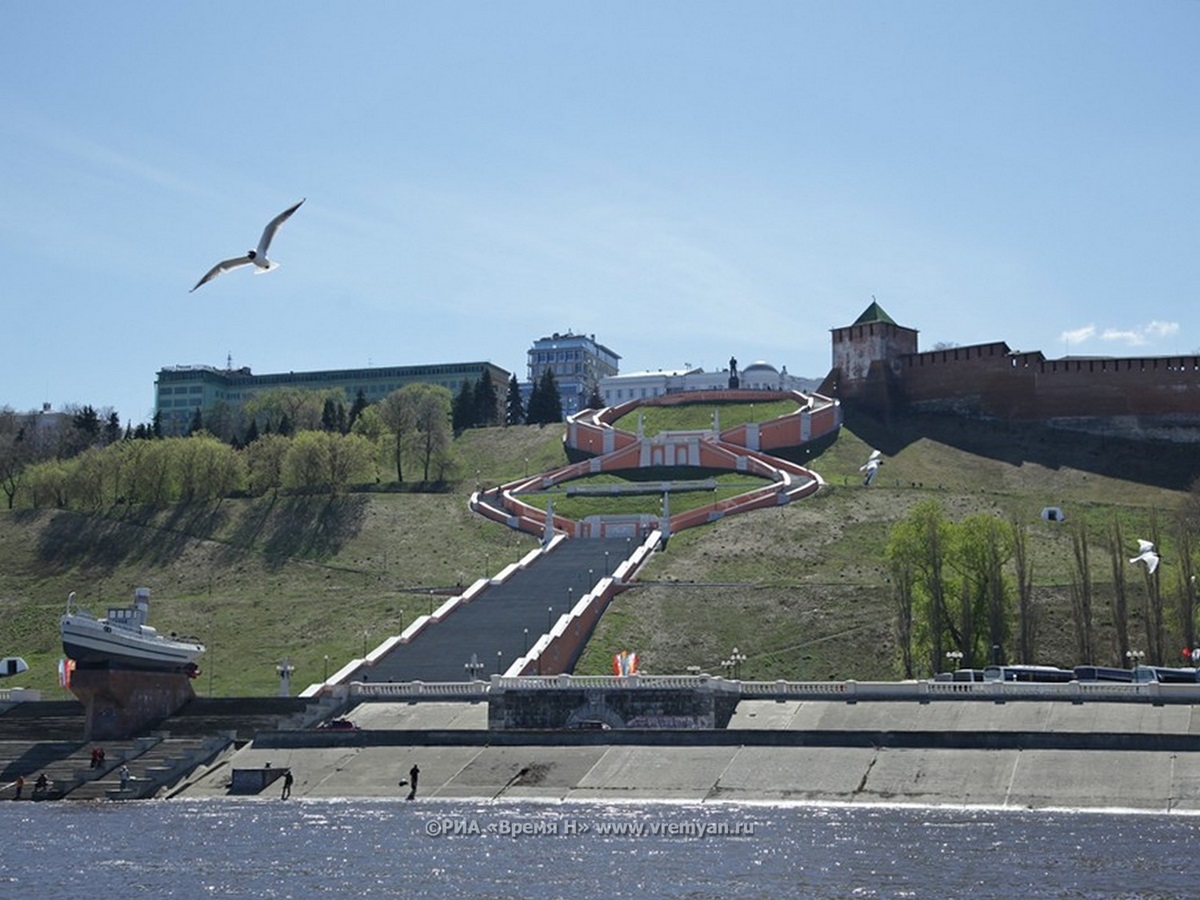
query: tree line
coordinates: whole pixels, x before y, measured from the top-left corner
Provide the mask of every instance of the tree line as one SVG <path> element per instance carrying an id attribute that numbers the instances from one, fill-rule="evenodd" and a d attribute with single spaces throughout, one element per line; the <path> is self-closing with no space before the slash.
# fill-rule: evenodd
<path id="1" fill-rule="evenodd" d="M 889 533 L 885 554 L 894 605 L 899 669 L 909 678 L 957 667 L 976 668 L 991 664 L 1039 664 L 1044 603 L 1034 579 L 1034 540 L 1027 525 L 988 514 L 974 514 L 953 523 L 935 499 L 918 503 Z M 1143 662 L 1153 665 L 1181 664 L 1178 647 L 1197 647 L 1194 554 L 1200 518 L 1200 480 L 1166 529 L 1152 516 L 1145 536 L 1159 547 L 1164 560 L 1152 573 L 1147 566 L 1130 564 L 1130 542 L 1118 517 L 1099 530 L 1081 521 L 1063 525 L 1069 547 L 1067 581 L 1075 659 L 1072 663 L 1128 667 L 1136 654 L 1144 654 Z M 1095 548 L 1108 559 L 1094 564 Z M 1159 542 L 1169 542 L 1165 555 Z"/>
<path id="2" fill-rule="evenodd" d="M 371 404 L 360 390 L 349 407 L 341 389 L 316 390 L 284 387 L 259 392 L 239 407 L 222 401 L 192 414 L 184 439 L 165 437 L 159 413 L 147 424 L 121 426 L 117 412 L 86 406 L 70 409 L 66 417 L 23 414 L 0 408 L 0 485 L 10 509 L 19 504 L 94 507 L 105 502 L 157 502 L 212 498 L 239 491 L 259 494 L 274 490 L 338 490 L 358 482 L 379 480 L 381 471 L 394 471 L 397 483 L 416 474 L 420 482 L 439 482 L 453 476 L 452 438 L 471 428 L 505 424 L 546 424 L 561 421 L 562 408 L 553 374 L 547 370 L 525 402 L 514 374 L 502 405 L 489 373 L 463 381 L 457 394 L 431 384 L 411 384 Z"/>

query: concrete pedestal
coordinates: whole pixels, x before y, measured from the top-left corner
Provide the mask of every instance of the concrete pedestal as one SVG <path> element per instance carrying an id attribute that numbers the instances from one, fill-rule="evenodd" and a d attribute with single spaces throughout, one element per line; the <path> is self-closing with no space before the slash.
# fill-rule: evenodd
<path id="1" fill-rule="evenodd" d="M 69 687 L 85 708 L 85 740 L 119 740 L 128 738 L 176 712 L 195 696 L 190 679 L 183 673 L 153 672 L 130 670 L 75 670 Z"/>

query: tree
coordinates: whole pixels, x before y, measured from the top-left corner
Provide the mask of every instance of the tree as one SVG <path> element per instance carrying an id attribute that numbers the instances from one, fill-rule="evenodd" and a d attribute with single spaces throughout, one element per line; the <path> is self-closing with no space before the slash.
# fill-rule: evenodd
<path id="1" fill-rule="evenodd" d="M 477 423 L 475 399 L 475 394 L 469 381 L 464 379 L 460 386 L 460 390 L 453 400 L 452 409 L 452 425 L 453 431 L 456 436 Z"/>
<path id="2" fill-rule="evenodd" d="M 561 399 L 552 370 L 548 368 L 543 371 L 542 377 L 535 387 L 530 397 L 527 419 L 527 423 L 542 425 L 560 422 L 563 416 Z"/>
<path id="3" fill-rule="evenodd" d="M 393 437 L 392 446 L 396 469 L 397 481 L 403 484 L 403 460 L 407 443 L 415 432 L 416 408 L 420 385 L 409 385 L 390 393 L 377 404 L 379 416 L 384 426 L 391 432 Z"/>
<path id="4" fill-rule="evenodd" d="M 903 574 L 912 590 L 912 636 L 914 663 L 919 653 L 924 656 L 932 672 L 938 672 L 944 664 L 944 649 L 948 640 L 953 640 L 963 655 L 963 665 L 971 665 L 970 647 L 964 645 L 952 625 L 947 609 L 946 554 L 949 543 L 950 526 L 939 503 L 933 499 L 916 504 L 908 515 L 892 528 L 885 552 L 891 571 Z"/>
<path id="5" fill-rule="evenodd" d="M 1093 604 L 1092 585 L 1090 573 L 1088 538 L 1086 528 L 1081 524 L 1077 524 L 1071 529 L 1072 549 L 1072 563 L 1070 589 L 1076 632 L 1077 651 L 1079 662 L 1089 664 L 1095 662 L 1095 640 L 1093 620 Z"/>
<path id="6" fill-rule="evenodd" d="M 348 431 L 353 430 L 356 422 L 363 411 L 367 409 L 370 405 L 366 399 L 364 391 L 360 388 L 357 392 L 348 416 L 347 427 Z"/>
<path id="7" fill-rule="evenodd" d="M 519 384 L 515 374 L 512 374 L 508 383 L 506 402 L 506 424 L 510 425 L 521 424 L 525 423 L 525 412 Z"/>
<path id="8" fill-rule="evenodd" d="M 600 393 L 598 382 L 593 381 L 591 385 L 587 402 L 590 409 L 597 410 L 604 408 L 604 401 Z"/>
<path id="9" fill-rule="evenodd" d="M 451 442 L 451 394 L 446 388 L 433 385 L 412 385 L 423 389 L 419 394 L 414 412 L 414 424 L 418 436 L 419 448 L 423 469 L 423 481 L 429 482 L 431 469 L 436 463 L 439 468 L 444 467 Z"/>
<path id="10" fill-rule="evenodd" d="M 245 456 L 250 492 L 256 495 L 263 495 L 270 491 L 275 494 L 283 484 L 283 461 L 290 446 L 290 439 L 284 436 L 275 434 L 267 434 L 259 437 L 242 451 Z"/>
<path id="11" fill-rule="evenodd" d="M 475 425 L 484 426 L 494 425 L 497 420 L 497 408 L 498 400 L 496 390 L 488 370 L 484 369 L 482 374 L 475 384 L 474 391 Z"/>
<path id="12" fill-rule="evenodd" d="M 1112 577 L 1113 593 L 1111 604 L 1115 646 L 1115 665 L 1120 666 L 1128 663 L 1130 648 L 1127 586 L 1125 578 L 1125 569 L 1126 563 L 1123 533 L 1120 520 L 1114 517 L 1109 530 L 1109 552 Z"/>
<path id="13" fill-rule="evenodd" d="M 1010 523 L 1013 550 L 1018 609 L 1018 652 L 1020 661 L 1027 664 L 1034 664 L 1038 621 L 1033 599 L 1033 565 L 1028 546 L 1027 531 L 1024 525 L 1013 519 Z"/>

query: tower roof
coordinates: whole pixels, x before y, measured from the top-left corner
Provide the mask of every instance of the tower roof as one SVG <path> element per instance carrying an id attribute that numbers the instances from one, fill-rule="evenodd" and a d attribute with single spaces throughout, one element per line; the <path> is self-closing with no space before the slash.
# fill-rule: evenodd
<path id="1" fill-rule="evenodd" d="M 877 302 L 873 298 L 873 301 L 855 321 L 852 325 L 858 325 L 874 323 L 882 323 L 896 325 L 898 324 L 881 308 Z"/>

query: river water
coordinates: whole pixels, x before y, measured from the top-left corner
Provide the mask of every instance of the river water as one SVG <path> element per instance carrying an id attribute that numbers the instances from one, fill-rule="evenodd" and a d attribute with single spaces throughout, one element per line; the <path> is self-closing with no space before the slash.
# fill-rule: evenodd
<path id="1" fill-rule="evenodd" d="M 314 896 L 702 898 L 716 897 L 1097 898 L 1195 898 L 1200 884 L 1200 816 L 1140 813 L 802 805 L 558 802 L 264 800 L 257 798 L 79 803 L 0 803 L 0 898 L 208 897 L 299 898 Z"/>

